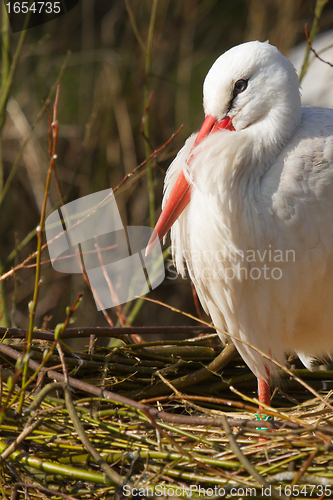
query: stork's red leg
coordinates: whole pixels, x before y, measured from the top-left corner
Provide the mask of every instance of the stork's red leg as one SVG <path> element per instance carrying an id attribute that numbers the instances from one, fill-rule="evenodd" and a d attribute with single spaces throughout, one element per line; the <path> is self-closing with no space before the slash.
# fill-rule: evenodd
<path id="1" fill-rule="evenodd" d="M 270 395 L 270 383 L 268 378 L 268 382 L 260 376 L 258 376 L 258 394 L 259 402 L 264 404 L 270 406 L 271 402 Z M 263 406 L 259 406 L 260 409 L 263 409 Z"/>
<path id="2" fill-rule="evenodd" d="M 270 380 L 268 377 L 268 382 L 260 376 L 258 376 L 258 398 L 260 403 L 270 406 L 271 401 L 270 400 Z M 270 420 L 273 418 L 266 415 L 262 415 L 256 414 L 256 419 L 259 420 Z M 269 428 L 267 427 L 259 427 L 260 430 L 269 430 Z M 259 438 L 259 441 L 264 441 L 267 439 L 263 438 Z M 263 409 L 264 408 L 260 405 L 259 404 L 259 409 Z M 266 367 L 266 370 L 268 373 L 269 376 L 269 372 Z"/>

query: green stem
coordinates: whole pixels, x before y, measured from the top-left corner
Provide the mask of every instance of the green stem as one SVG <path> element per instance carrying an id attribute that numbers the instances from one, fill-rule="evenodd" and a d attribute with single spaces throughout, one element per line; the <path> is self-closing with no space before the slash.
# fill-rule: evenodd
<path id="1" fill-rule="evenodd" d="M 2 44 L 1 80 L 1 95 L 3 96 L 7 83 L 10 69 L 10 46 L 9 25 L 9 21 L 4 1 L 1 8 L 2 16 L 1 38 Z M 2 282 L 0 285 L 0 326 L 8 327 L 9 325 L 5 301 L 4 285 Z M 0 124 L 1 122 L 0 131 L 0 194 L 3 188 L 4 174 L 2 152 L 2 129 L 4 121 L 0 113 Z M 0 262 L 0 274 L 2 274 L 2 265 Z M 3 115 L 5 115 L 5 111 L 3 111 Z"/>
<path id="2" fill-rule="evenodd" d="M 9 94 L 14 77 L 16 71 L 24 41 L 27 34 L 26 26 L 29 21 L 29 16 L 27 16 L 22 30 L 20 36 L 9 72 L 8 73 L 5 82 L 2 82 L 2 89 L 0 103 L 0 131 L 2 130 L 6 114 L 6 107 Z M 3 18 L 4 21 L 4 15 Z"/>
<path id="3" fill-rule="evenodd" d="M 10 68 L 10 46 L 9 25 L 9 21 L 5 5 L 5 3 L 2 3 L 2 26 L 1 30 L 2 48 L 1 78 L 1 95 L 3 95 L 4 90 L 6 87 L 7 82 Z M 3 173 L 2 150 L 2 144 L 1 133 L 0 135 L 0 192 L 2 191 L 3 185 Z M 2 125 L 0 131 L 0 133 L 2 129 Z"/>
<path id="4" fill-rule="evenodd" d="M 317 0 L 316 3 L 312 28 L 309 37 L 309 42 L 307 45 L 299 78 L 299 82 L 301 82 L 305 75 L 309 65 L 310 45 L 313 41 L 319 31 L 319 21 L 321 17 L 323 9 L 326 4 L 329 0 Z"/>
<path id="5" fill-rule="evenodd" d="M 146 159 L 151 155 L 150 143 L 150 135 L 149 131 L 150 127 L 149 106 L 150 94 L 150 83 L 151 61 L 151 56 L 153 37 L 156 17 L 157 3 L 158 0 L 153 0 L 152 8 L 149 26 L 146 54 L 145 67 L 145 78 L 144 101 L 144 124 L 143 129 L 145 141 L 145 147 Z M 154 228 L 155 222 L 155 199 L 153 175 L 150 160 L 147 163 L 147 176 L 149 200 L 150 226 Z"/>
<path id="6" fill-rule="evenodd" d="M 41 258 L 42 240 L 44 221 L 45 223 L 46 208 L 48 196 L 51 177 L 55 164 L 58 133 L 58 123 L 56 117 L 60 86 L 58 86 L 54 107 L 54 113 L 53 122 L 51 126 L 53 130 L 53 140 L 50 163 L 47 175 L 42 208 L 39 226 L 36 230 L 37 238 L 37 249 L 36 264 L 35 283 L 33 299 L 29 305 L 29 327 L 26 342 L 26 359 L 28 360 L 31 347 L 33 333 L 35 314 L 38 299 L 40 276 Z M 23 370 L 22 383 L 22 390 L 18 409 L 18 413 L 21 413 L 25 395 L 24 387 L 26 383 L 28 371 L 28 362 L 25 362 Z"/>
<path id="7" fill-rule="evenodd" d="M 2 90 L 5 87 L 8 77 L 10 66 L 10 46 L 9 25 L 9 21 L 5 5 L 3 2 L 2 7 L 2 30 L 1 34 L 2 40 L 2 63 L 1 86 Z"/>

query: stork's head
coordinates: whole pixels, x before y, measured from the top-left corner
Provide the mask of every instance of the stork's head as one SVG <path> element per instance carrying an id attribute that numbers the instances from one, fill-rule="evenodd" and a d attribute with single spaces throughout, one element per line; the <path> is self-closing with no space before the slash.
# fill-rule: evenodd
<path id="1" fill-rule="evenodd" d="M 215 116 L 219 121 L 226 116 L 230 117 L 235 130 L 241 130 L 259 121 L 269 119 L 274 114 L 288 114 L 292 119 L 299 120 L 301 106 L 298 81 L 296 71 L 292 63 L 279 52 L 277 48 L 266 42 L 253 41 L 236 46 L 223 54 L 214 62 L 205 79 L 203 89 L 204 99 L 203 99 L 205 114 Z"/>
<path id="2" fill-rule="evenodd" d="M 204 96 L 203 101 L 206 118 L 198 134 L 194 144 L 194 148 L 209 135 L 220 129 L 239 131 L 246 129 L 253 132 L 254 136 L 270 134 L 273 141 L 282 145 L 291 135 L 299 125 L 301 116 L 301 104 L 297 74 L 291 62 L 280 53 L 277 48 L 266 42 L 253 41 L 236 46 L 219 57 L 211 67 L 204 81 L 203 92 Z M 158 241 L 156 235 L 161 240 L 190 201 L 191 195 L 191 188 L 183 172 L 181 172 L 158 221 L 151 239 L 147 247 L 147 254 Z M 191 153 L 188 162 L 190 167 Z"/>

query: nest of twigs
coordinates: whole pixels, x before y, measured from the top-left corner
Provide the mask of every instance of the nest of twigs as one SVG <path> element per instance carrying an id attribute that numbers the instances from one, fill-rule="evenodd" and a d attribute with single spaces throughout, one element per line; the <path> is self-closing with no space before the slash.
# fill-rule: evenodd
<path id="1" fill-rule="evenodd" d="M 293 371 L 318 393 L 316 398 L 290 377 L 282 382 L 283 389 L 276 389 L 273 398 L 273 411 L 266 409 L 259 414 L 256 399 L 256 380 L 230 345 L 223 349 L 213 334 L 206 334 L 184 341 L 158 341 L 138 344 L 120 333 L 121 329 L 104 329 L 99 333 L 119 338 L 112 347 L 97 347 L 93 345 L 86 351 L 75 353 L 66 348 L 65 337 L 72 335 L 70 330 L 64 332 L 62 341 L 55 346 L 50 332 L 35 332 L 35 340 L 29 361 L 28 384 L 23 394 L 20 382 L 20 361 L 23 347 L 19 339 L 24 333 L 17 330 L 7 331 L 7 335 L 18 339 L 0 343 L 2 366 L 2 413 L 0 449 L 2 455 L 1 498 L 99 499 L 140 497 L 279 498 L 333 498 L 332 417 L 329 388 L 332 372 L 323 370 L 312 372 L 298 369 Z M 270 414 L 275 420 L 258 423 L 258 418 L 266 419 Z M 86 335 L 90 332 L 76 330 L 76 335 Z"/>

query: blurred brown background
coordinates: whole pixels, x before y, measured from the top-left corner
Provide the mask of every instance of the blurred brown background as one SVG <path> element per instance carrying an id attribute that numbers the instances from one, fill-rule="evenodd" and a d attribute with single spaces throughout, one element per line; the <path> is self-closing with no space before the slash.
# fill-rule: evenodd
<path id="1" fill-rule="evenodd" d="M 144 47 L 147 43 L 153 0 L 82 1 L 65 16 L 28 31 L 13 84 L 2 139 L 2 154 L 6 181 L 22 144 L 58 75 L 68 50 L 72 53 L 62 80 L 58 116 L 60 125 L 58 149 L 57 172 L 66 202 L 106 188 L 115 186 L 145 158 L 145 142 L 141 129 L 146 95 L 152 91 L 149 108 L 149 147 L 152 151 L 164 144 L 180 125 L 185 124 L 178 136 L 153 164 L 157 217 L 160 210 L 164 173 L 176 152 L 190 133 L 198 129 L 203 119 L 202 102 L 202 84 L 206 73 L 216 58 L 230 47 L 249 40 L 268 40 L 286 54 L 296 44 L 304 40 L 304 25 L 312 26 L 314 0 L 158 0 L 148 81 L 145 74 L 146 55 L 133 30 L 128 4 Z M 36 240 L 34 236 L 15 256 L 14 248 L 38 225 L 48 163 L 47 120 L 44 116 L 29 142 L 1 208 L 0 223 L 1 244 L 0 255 L 3 272 L 22 261 L 36 249 Z M 46 316 L 50 329 L 64 319 L 66 306 L 71 305 L 80 291 L 84 291 L 84 301 L 76 315 L 76 326 L 103 326 L 107 324 L 102 312 L 98 312 L 91 294 L 81 275 L 67 275 L 55 272 L 48 262 L 41 267 L 43 276 L 35 324 L 40 328 Z M 32 297 L 34 284 L 34 268 L 19 271 L 4 282 L 6 312 L 0 322 L 24 328 L 28 327 L 28 304 Z M 149 225 L 147 178 L 143 169 L 116 194 L 124 225 Z M 167 280 L 148 296 L 163 301 L 180 309 L 196 314 L 190 282 L 179 278 Z M 189 324 L 190 320 L 155 304 L 145 303 L 134 317 L 134 325 L 158 325 Z M 320 27 L 323 32 L 333 27 L 333 2 L 329 1 L 320 20 Z M 53 179 L 47 214 L 60 202 Z M 11 53 L 14 53 L 20 34 L 11 35 Z M 117 324 L 117 315 L 109 309 L 110 318 Z M 126 312 L 128 317 L 135 304 L 131 303 Z M 48 260 L 48 253 L 45 249 L 42 260 Z"/>

